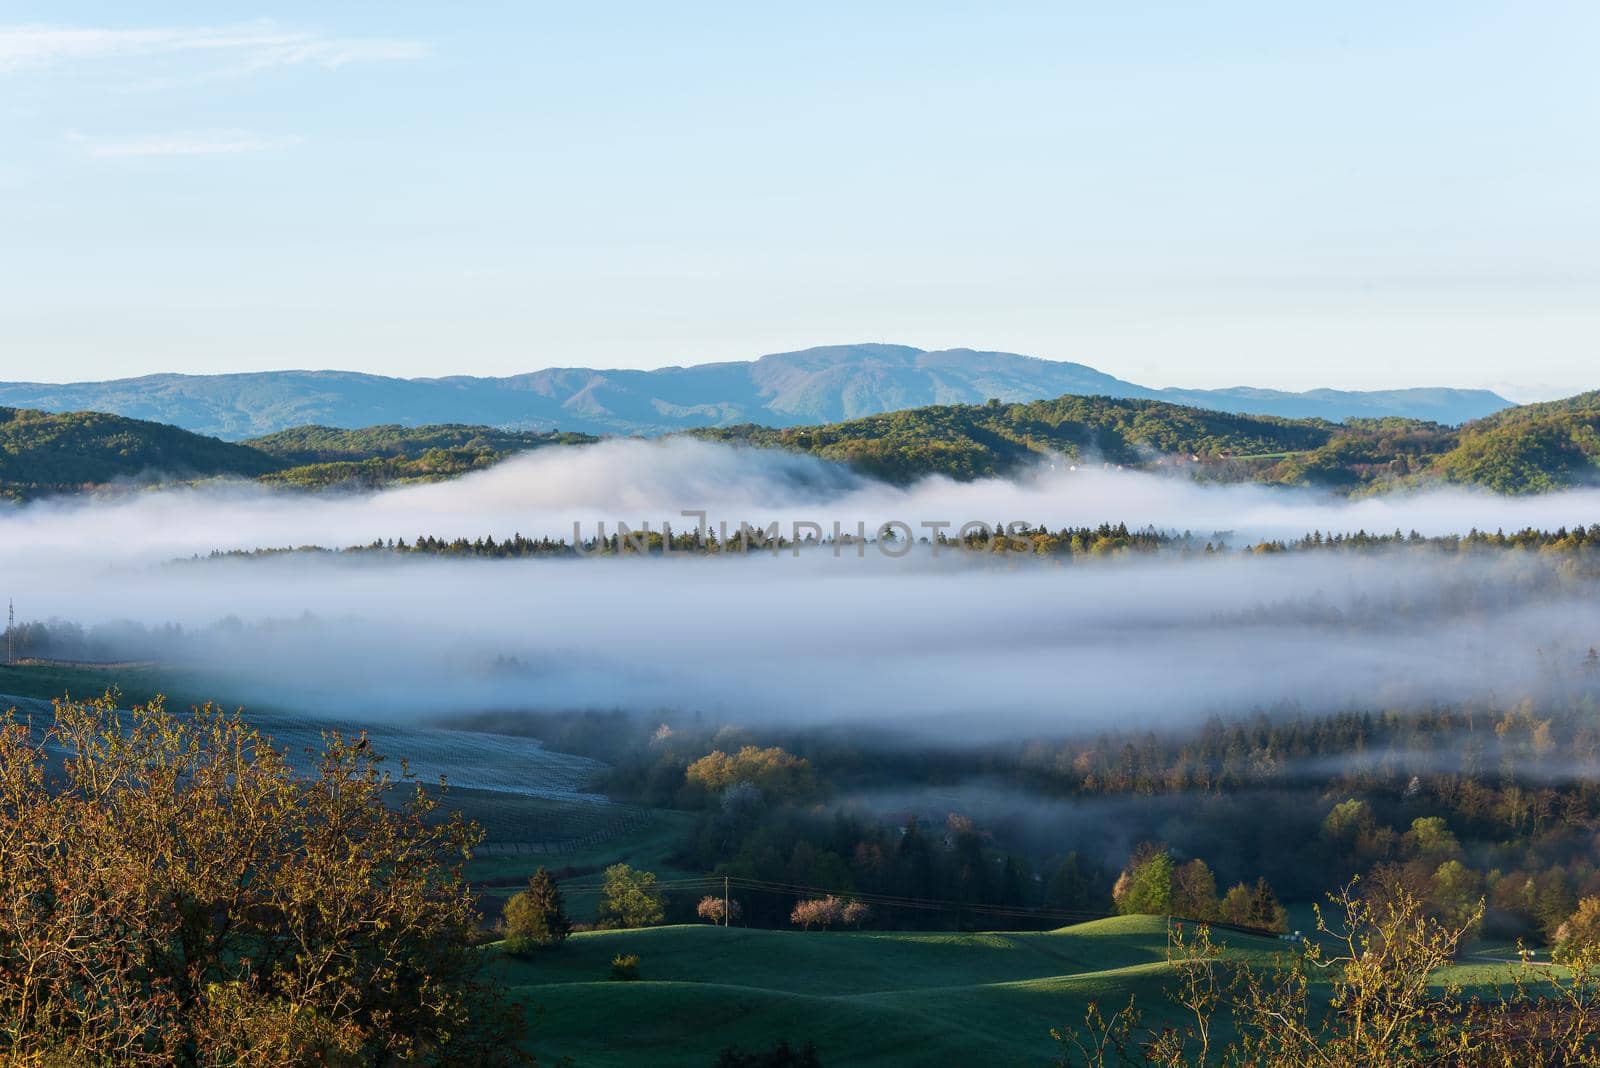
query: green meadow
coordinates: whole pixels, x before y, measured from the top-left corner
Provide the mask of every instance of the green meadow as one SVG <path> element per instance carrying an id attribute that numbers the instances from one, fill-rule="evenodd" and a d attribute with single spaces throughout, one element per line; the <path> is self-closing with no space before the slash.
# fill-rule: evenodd
<path id="1" fill-rule="evenodd" d="M 533 1052 L 552 1062 L 568 1056 L 579 1066 L 657 1065 L 707 1067 L 726 1046 L 769 1047 L 781 1037 L 796 1045 L 814 1041 L 825 1065 L 1046 1065 L 1055 1048 L 1050 1027 L 1079 1024 L 1090 1000 L 1115 1008 L 1135 993 L 1152 1020 L 1167 1011 L 1166 920 L 1137 916 L 1095 921 L 1043 933 L 807 932 L 687 926 L 582 933 L 528 961 L 504 958 L 503 975 L 533 1016 Z M 1263 962 L 1290 947 L 1274 939 L 1227 934 L 1223 941 L 1239 956 Z M 640 980 L 627 983 L 609 980 L 610 960 L 620 953 L 640 956 Z"/>

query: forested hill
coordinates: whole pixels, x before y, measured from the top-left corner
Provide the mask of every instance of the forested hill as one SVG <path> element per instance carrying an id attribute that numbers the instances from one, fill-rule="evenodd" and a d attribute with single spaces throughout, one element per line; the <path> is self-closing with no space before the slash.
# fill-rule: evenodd
<path id="1" fill-rule="evenodd" d="M 52 413 L 0 407 L 0 497 L 25 498 L 103 486 L 120 481 L 151 483 L 222 476 L 264 480 L 314 489 L 337 485 L 372 487 L 400 481 L 424 481 L 448 478 L 491 465 L 513 453 L 552 444 L 576 444 L 597 440 L 583 435 L 448 425 L 414 427 L 380 426 L 348 431 L 309 425 L 246 443 L 230 443 L 161 423 L 96 412 Z"/>
<path id="2" fill-rule="evenodd" d="M 544 446 L 592 443 L 598 438 L 570 432 L 504 430 L 490 427 L 446 424 L 411 427 L 390 424 L 349 430 L 319 426 L 298 427 L 243 443 L 277 460 L 282 468 L 265 477 L 267 481 L 310 489 L 338 486 L 373 488 L 404 481 L 437 481 L 488 467 L 512 454 Z"/>
<path id="3" fill-rule="evenodd" d="M 56 414 L 0 407 L 0 489 L 13 496 L 46 493 L 145 477 L 164 478 L 227 475 L 253 478 L 278 468 L 282 464 L 257 450 L 186 431 L 173 426 L 96 412 Z"/>
<path id="4" fill-rule="evenodd" d="M 1600 391 L 1593 391 L 1570 398 L 1518 407 L 1463 426 L 1458 446 L 1441 460 L 1441 471 L 1452 480 L 1487 486 L 1502 492 L 1537 492 L 1594 480 L 1600 457 Z"/>
<path id="5" fill-rule="evenodd" d="M 315 425 L 297 427 L 245 441 L 244 445 L 293 464 L 356 461 L 379 457 L 418 458 L 433 450 L 461 450 L 507 454 L 551 444 L 582 444 L 599 440 L 592 436 L 568 432 L 515 431 L 483 426 L 444 424 L 415 427 L 388 424 L 355 429 L 344 429 Z"/>
<path id="6" fill-rule="evenodd" d="M 751 425 L 695 431 L 699 437 L 802 451 L 850 465 L 885 479 L 902 482 L 935 472 L 963 480 L 1000 474 L 1046 454 L 1132 465 L 1170 455 L 1195 455 L 1214 460 L 1233 455 L 1281 454 L 1320 447 L 1336 433 L 1337 425 L 1320 421 L 1234 415 L 1145 400 L 1068 396 L 1030 403 L 936 406 L 884 414 L 832 425 L 775 429 Z"/>
<path id="7" fill-rule="evenodd" d="M 897 483 L 936 473 L 963 480 L 1008 474 L 1046 457 L 1171 471 L 1208 481 L 1315 485 L 1353 494 L 1444 480 L 1509 493 L 1534 493 L 1600 481 L 1600 392 L 1505 411 L 1458 428 L 1398 418 L 1333 422 L 1232 414 L 1143 399 L 1067 396 L 1045 401 L 928 406 L 824 425 L 778 428 L 750 424 L 689 430 L 696 437 L 809 453 Z M 234 476 L 314 489 L 337 486 L 372 488 L 397 482 L 441 480 L 484 468 L 525 449 L 595 442 L 591 435 L 450 424 L 411 427 L 389 424 L 353 430 L 307 425 L 239 443 L 224 442 L 162 424 L 93 412 L 57 414 L 0 408 L 0 496 L 28 497 L 128 480 Z"/>
<path id="8" fill-rule="evenodd" d="M 1600 392 L 1512 410 L 1455 429 L 1426 421 L 1391 418 L 1340 423 L 1227 414 L 1154 401 L 1072 396 L 1029 403 L 934 406 L 820 426 L 775 429 L 750 425 L 694 431 L 699 437 L 800 451 L 851 465 L 882 478 L 902 483 L 934 472 L 963 480 L 1006 473 L 1051 454 L 1081 461 L 1143 467 L 1181 468 L 1204 480 L 1319 485 L 1348 492 L 1442 480 L 1509 493 L 1531 493 L 1590 483 L 1600 480 Z"/>

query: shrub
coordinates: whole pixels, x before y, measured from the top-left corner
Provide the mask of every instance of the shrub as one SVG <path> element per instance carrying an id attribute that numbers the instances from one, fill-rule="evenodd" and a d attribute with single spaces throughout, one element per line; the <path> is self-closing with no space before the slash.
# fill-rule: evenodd
<path id="1" fill-rule="evenodd" d="M 636 954 L 617 954 L 612 959 L 610 969 L 610 978 L 615 981 L 636 981 L 639 977 L 639 969 L 640 957 Z"/>

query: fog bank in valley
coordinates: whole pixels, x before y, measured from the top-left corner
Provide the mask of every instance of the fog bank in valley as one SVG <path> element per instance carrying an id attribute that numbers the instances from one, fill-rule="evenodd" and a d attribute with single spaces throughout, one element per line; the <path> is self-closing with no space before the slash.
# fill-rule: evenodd
<path id="1" fill-rule="evenodd" d="M 95 629 L 125 621 L 121 652 L 176 659 L 218 674 L 236 700 L 268 700 L 341 714 L 429 717 L 488 709 L 614 707 L 753 723 L 871 722 L 954 735 L 1179 723 L 1292 701 L 1313 708 L 1533 692 L 1600 640 L 1600 613 L 1591 583 L 1557 574 L 1558 561 L 1520 553 L 1467 560 L 1419 553 L 1109 561 L 1075 565 L 916 552 L 901 560 L 814 550 L 792 557 L 495 561 L 331 554 L 174 561 L 211 550 L 313 544 L 336 546 L 424 534 L 453 537 L 592 534 L 597 521 L 658 524 L 693 509 L 730 522 L 905 523 L 1021 520 L 1053 526 L 1114 522 L 1250 539 L 1326 531 L 1417 529 L 1426 534 L 1600 522 L 1600 494 L 1586 491 L 1518 500 L 1454 491 L 1348 501 L 1314 493 L 1254 486 L 1210 487 L 1168 477 L 1054 465 L 1017 479 L 958 484 L 939 478 L 896 489 L 810 458 L 699 443 L 628 442 L 537 452 L 461 480 L 351 496 L 307 496 L 234 485 L 33 504 L 0 512 L 0 596 L 15 597 L 20 619 L 62 618 Z"/>

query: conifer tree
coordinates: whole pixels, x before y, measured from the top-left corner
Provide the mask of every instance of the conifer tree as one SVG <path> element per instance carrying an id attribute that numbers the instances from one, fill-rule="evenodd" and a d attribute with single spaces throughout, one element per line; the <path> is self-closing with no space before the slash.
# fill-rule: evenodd
<path id="1" fill-rule="evenodd" d="M 528 952 L 534 945 L 551 946 L 562 943 L 571 932 L 571 922 L 565 911 L 563 897 L 554 879 L 545 867 L 540 867 L 531 878 L 528 889 L 512 896 L 504 908 L 507 949 L 515 953 Z"/>

